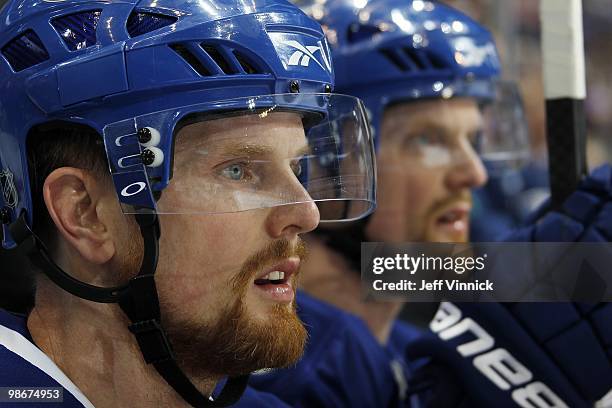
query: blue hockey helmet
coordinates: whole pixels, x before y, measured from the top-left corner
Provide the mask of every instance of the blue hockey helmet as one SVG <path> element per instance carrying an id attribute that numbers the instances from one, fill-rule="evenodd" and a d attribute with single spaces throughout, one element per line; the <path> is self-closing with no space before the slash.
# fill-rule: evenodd
<path id="1" fill-rule="evenodd" d="M 487 29 L 459 11 L 436 1 L 414 0 L 293 0 L 295 4 L 321 23 L 329 41 L 336 78 L 336 91 L 362 99 L 368 111 L 375 143 L 380 157 L 381 146 L 397 160 L 378 157 L 377 164 L 382 179 L 387 172 L 405 174 L 416 168 L 430 170 L 438 167 L 449 168 L 478 158 L 486 163 L 489 172 L 521 164 L 529 154 L 529 144 L 525 116 L 516 85 L 501 80 L 501 64 L 493 37 Z M 361 242 L 374 240 L 366 235 L 366 228 L 372 217 L 342 228 L 318 228 L 315 232 L 325 236 L 325 243 L 344 255 L 355 271 L 359 271 Z M 455 126 L 452 121 L 465 118 L 460 112 L 470 112 L 457 129 L 465 133 L 465 138 L 448 137 L 444 126 Z M 394 217 L 408 216 L 402 207 L 401 212 L 386 218 L 390 224 L 401 225 Z M 382 129 L 384 115 L 394 109 L 401 114 L 390 115 L 383 135 Z M 378 214 L 385 214 L 387 201 L 379 207 Z M 477 154 L 465 155 L 468 144 Z M 453 98 L 470 100 L 445 102 Z M 469 110 L 453 109 L 465 105 Z M 404 156 L 402 148 L 410 148 Z"/>
<path id="2" fill-rule="evenodd" d="M 528 138 L 525 117 L 517 88 L 512 83 L 501 81 L 501 64 L 493 37 L 489 31 L 474 20 L 455 9 L 437 2 L 420 0 L 345 0 L 321 2 L 299 1 L 295 3 L 319 21 L 326 32 L 332 52 L 338 92 L 359 97 L 363 100 L 369 112 L 376 146 L 378 146 L 381 122 L 385 108 L 392 104 L 436 98 L 472 97 L 488 107 L 485 122 L 487 135 L 481 139 L 480 154 L 484 160 L 521 161 L 528 153 Z"/>
<path id="3" fill-rule="evenodd" d="M 325 37 L 317 23 L 283 0 L 223 1 L 132 0 L 117 2 L 82 0 L 43 2 L 31 0 L 15 0 L 7 3 L 0 12 L 0 169 L 3 193 L 0 197 L 5 247 L 15 246 L 7 225 L 23 215 L 32 224 L 32 200 L 29 183 L 27 153 L 27 135 L 37 125 L 56 121 L 86 125 L 103 136 L 108 162 L 119 200 L 126 211 L 148 208 L 158 212 L 229 212 L 298 202 L 305 197 L 294 197 L 282 191 L 265 191 L 233 202 L 225 208 L 157 209 L 154 194 L 166 188 L 172 177 L 173 142 L 178 124 L 198 115 L 206 121 L 207 114 L 249 112 L 266 121 L 272 111 L 293 111 L 302 113 L 306 130 L 316 135 L 316 147 L 300 159 L 311 174 L 302 176 L 305 189 L 315 201 L 355 200 L 363 204 L 354 207 L 350 217 L 357 218 L 371 211 L 374 201 L 372 160 L 362 105 L 354 98 L 332 94 L 333 70 Z M 207 186 L 200 191 L 199 202 L 203 196 L 219 191 L 217 187 Z M 324 163 L 335 163 L 334 172 L 322 167 Z M 342 152 L 342 159 L 329 158 Z M 357 177 L 355 171 L 369 168 Z"/>

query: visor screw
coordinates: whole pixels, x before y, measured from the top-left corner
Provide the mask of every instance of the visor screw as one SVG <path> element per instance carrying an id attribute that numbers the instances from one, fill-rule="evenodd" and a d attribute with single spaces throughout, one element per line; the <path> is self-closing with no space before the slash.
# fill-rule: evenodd
<path id="1" fill-rule="evenodd" d="M 330 93 L 332 92 L 332 88 L 330 84 L 325 84 L 324 91 L 325 89 L 325 93 Z"/>
<path id="2" fill-rule="evenodd" d="M 10 211 L 5 207 L 0 210 L 0 222 L 3 224 L 9 224 L 11 221 Z"/>
<path id="3" fill-rule="evenodd" d="M 146 149 L 141 153 L 141 157 L 143 164 L 148 166 L 154 163 L 155 159 L 155 154 L 152 150 L 148 149 Z"/>
<path id="4" fill-rule="evenodd" d="M 142 144 L 148 143 L 152 138 L 152 135 L 150 129 L 146 128 L 142 128 L 137 131 L 139 142 Z"/>
<path id="5" fill-rule="evenodd" d="M 299 93 L 300 91 L 300 86 L 298 81 L 294 80 L 293 79 L 290 83 L 290 92 L 293 93 Z"/>

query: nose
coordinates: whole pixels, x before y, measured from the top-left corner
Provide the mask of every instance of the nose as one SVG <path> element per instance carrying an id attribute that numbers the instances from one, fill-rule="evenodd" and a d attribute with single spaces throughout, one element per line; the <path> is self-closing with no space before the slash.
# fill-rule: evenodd
<path id="1" fill-rule="evenodd" d="M 453 165 L 449 167 L 447 174 L 446 181 L 447 187 L 452 190 L 469 189 L 480 187 L 484 185 L 488 179 L 487 172 L 480 158 L 469 142 L 465 139 L 454 158 Z"/>
<path id="2" fill-rule="evenodd" d="M 309 194 L 295 176 L 291 172 L 284 187 L 286 197 L 291 197 L 293 202 L 290 202 L 273 207 L 270 211 L 266 220 L 266 229 L 271 238 L 277 239 L 282 238 L 291 239 L 300 234 L 312 231 L 317 227 L 320 221 L 320 213 L 317 206 Z"/>
<path id="3" fill-rule="evenodd" d="M 275 239 L 284 238 L 291 239 L 298 235 L 314 230 L 318 225 L 320 221 L 320 214 L 317 206 L 312 200 L 300 203 L 280 205 L 271 209 L 266 222 L 266 228 L 269 235 Z"/>

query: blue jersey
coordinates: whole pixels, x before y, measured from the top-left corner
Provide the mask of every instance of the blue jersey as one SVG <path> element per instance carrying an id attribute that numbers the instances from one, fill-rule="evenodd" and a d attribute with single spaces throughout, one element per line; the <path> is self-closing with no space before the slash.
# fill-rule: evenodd
<path id="1" fill-rule="evenodd" d="M 252 384 L 255 388 L 274 394 L 293 407 L 405 407 L 416 408 L 434 406 L 458 408 L 495 406 L 504 407 L 581 407 L 602 396 L 609 382 L 609 369 L 605 354 L 586 330 L 595 330 L 603 335 L 604 326 L 596 325 L 598 317 L 605 316 L 611 305 L 592 306 L 587 310 L 583 304 L 581 310 L 593 319 L 592 328 L 588 329 L 577 315 L 565 325 L 571 328 L 557 334 L 555 322 L 571 315 L 571 310 L 559 311 L 559 306 L 572 304 L 515 304 L 510 314 L 508 307 L 497 303 L 456 305 L 444 303 L 433 324 L 434 331 L 418 329 L 402 322 L 395 322 L 387 347 L 380 346 L 359 319 L 301 293 L 298 298 L 299 313 L 309 332 L 309 342 L 303 359 L 294 367 L 253 376 Z M 535 320 L 556 333 L 544 346 L 535 344 L 533 326 L 529 334 L 523 325 Z M 572 352 L 555 352 L 556 345 Z M 595 373 L 587 376 L 583 368 L 589 369 Z"/>
<path id="2" fill-rule="evenodd" d="M 256 386 L 269 391 L 298 406 L 386 406 L 393 402 L 398 390 L 405 406 L 413 408 L 423 406 L 462 408 L 475 407 L 513 407 L 546 408 L 612 406 L 612 303 L 465 303 L 461 304 L 443 303 L 431 324 L 431 331 L 420 331 L 396 322 L 386 352 L 387 362 L 381 362 L 379 352 L 384 349 L 368 338 L 367 329 L 361 329 L 343 323 L 347 314 L 302 295 L 298 299 L 299 311 L 310 332 L 310 342 L 303 360 L 293 369 L 273 373 L 257 379 Z M 514 242 L 612 242 L 612 166 L 601 166 L 581 182 L 579 189 L 566 200 L 561 210 L 536 215 L 532 224 L 520 230 L 507 240 Z M 385 367 L 389 360 L 393 363 L 397 388 L 381 386 L 369 378 L 387 378 Z M 346 341 L 346 351 L 334 343 Z M 346 400 L 345 395 L 353 396 L 353 401 Z M 334 391 L 340 396 L 334 401 Z"/>
<path id="3" fill-rule="evenodd" d="M 390 365 L 397 385 L 397 392 L 392 406 L 418 408 L 428 406 L 423 403 L 423 399 L 424 393 L 415 391 L 414 381 L 415 383 L 414 372 L 424 365 L 429 363 L 429 359 L 415 359 L 408 361 L 406 357 L 406 351 L 407 345 L 423 336 L 426 331 L 403 321 L 396 320 L 393 325 L 386 348 L 386 351 L 390 361 Z"/>
<path id="4" fill-rule="evenodd" d="M 612 315 L 612 304 L 558 303 L 443 303 L 431 324 L 431 330 L 405 344 L 405 355 L 408 362 L 419 358 L 428 361 L 414 375 L 412 386 L 421 391 L 421 401 L 427 401 L 428 406 L 461 407 L 528 407 L 533 408 L 592 407 L 610 388 L 612 373 L 609 358 L 611 348 L 609 322 Z M 419 382 L 430 387 L 419 386 Z"/>
<path id="5" fill-rule="evenodd" d="M 298 313 L 309 333 L 309 338 L 303 358 L 293 368 L 274 370 L 264 374 L 252 375 L 251 384 L 254 388 L 274 394 L 290 405 L 296 407 L 385 407 L 395 405 L 400 387 L 398 381 L 401 376 L 392 369 L 390 352 L 381 347 L 360 319 L 341 310 L 311 297 L 300 291 L 297 297 Z"/>
<path id="6" fill-rule="evenodd" d="M 35 345 L 27 328 L 25 317 L 12 314 L 0 309 L 0 387 L 30 388 L 37 387 L 62 389 L 63 401 L 55 403 L 51 402 L 40 403 L 42 406 L 50 408 L 57 407 L 70 408 L 95 407 L 68 377 L 58 368 L 56 364 Z M 243 396 L 235 406 L 253 408 L 287 408 L 288 406 L 273 395 L 247 388 Z M 21 408 L 33 405 L 20 402 L 12 403 L 0 402 L 0 406 L 7 407 Z"/>
<path id="7" fill-rule="evenodd" d="M 269 393 L 263 392 L 256 390 L 251 387 L 247 387 L 240 400 L 231 407 L 238 408 L 291 408 L 291 407 L 274 395 Z"/>
<path id="8" fill-rule="evenodd" d="M 35 345 L 27 329 L 25 318 L 0 310 L 0 387 L 30 388 L 35 387 L 52 388 L 62 388 L 63 402 L 54 403 L 46 401 L 43 405 L 50 408 L 55 407 L 94 407 L 91 403 L 71 380 L 56 366 L 54 362 Z M 13 403 L 0 403 L 2 406 L 19 408 L 25 405 L 21 402 Z"/>

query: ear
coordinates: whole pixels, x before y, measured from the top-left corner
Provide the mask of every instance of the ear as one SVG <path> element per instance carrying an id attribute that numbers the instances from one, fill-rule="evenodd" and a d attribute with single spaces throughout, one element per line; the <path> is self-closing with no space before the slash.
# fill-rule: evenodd
<path id="1" fill-rule="evenodd" d="M 43 188 L 43 197 L 49 213 L 60 234 L 84 259 L 95 264 L 104 264 L 112 258 L 116 250 L 114 242 L 107 226 L 97 210 L 104 195 L 103 186 L 84 170 L 70 167 L 64 167 L 55 170 L 46 178 Z"/>

